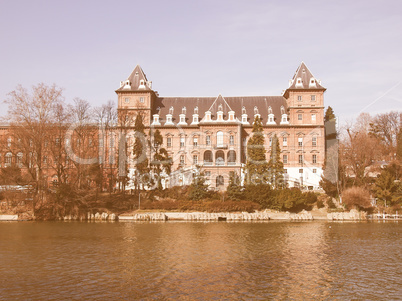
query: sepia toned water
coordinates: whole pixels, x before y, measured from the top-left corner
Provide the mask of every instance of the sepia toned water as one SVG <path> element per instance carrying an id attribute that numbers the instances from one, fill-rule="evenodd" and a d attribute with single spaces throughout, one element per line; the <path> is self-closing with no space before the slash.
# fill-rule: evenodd
<path id="1" fill-rule="evenodd" d="M 201 223 L 173 222 L 147 223 L 21 222 L 0 223 L 0 300 L 27 299 L 31 300 L 152 299 L 192 300 L 235 299 L 324 300 L 328 299 L 345 300 L 393 300 L 402 299 L 402 288 L 401 284 L 402 268 L 401 241 L 402 225 L 397 222 L 270 222 L 260 223 L 233 223 L 219 222 Z"/>

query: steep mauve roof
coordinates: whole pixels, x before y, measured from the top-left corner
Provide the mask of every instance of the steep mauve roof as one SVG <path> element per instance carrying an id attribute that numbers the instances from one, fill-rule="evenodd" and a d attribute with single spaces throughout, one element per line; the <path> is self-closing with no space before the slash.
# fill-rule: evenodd
<path id="1" fill-rule="evenodd" d="M 291 84 L 288 89 L 325 89 L 319 82 L 312 74 L 310 70 L 307 67 L 304 62 L 302 62 L 296 71 L 294 76 L 292 80 L 291 79 Z M 297 85 L 297 79 L 301 79 L 301 85 Z M 315 84 L 316 85 L 310 85 L 310 80 L 313 79 Z"/>
<path id="2" fill-rule="evenodd" d="M 148 85 L 148 81 L 145 74 L 142 69 L 138 64 L 127 79 L 130 83 L 131 85 L 130 89 L 123 85 L 118 89 L 115 91 L 152 91 Z M 145 85 L 140 88 L 140 81 L 143 80 Z"/>
<path id="3" fill-rule="evenodd" d="M 264 124 L 267 122 L 268 116 L 268 109 L 270 106 L 275 117 L 275 122 L 279 125 L 281 118 L 281 107 L 282 105 L 287 113 L 287 106 L 285 98 L 282 96 L 252 96 L 230 97 L 224 97 L 220 95 L 217 97 L 158 97 L 154 103 L 152 114 L 159 114 L 161 120 L 163 125 L 170 108 L 173 107 L 173 122 L 177 123 L 179 120 L 179 116 L 182 112 L 182 108 L 186 106 L 186 121 L 189 125 L 191 122 L 195 107 L 198 107 L 198 112 L 200 121 L 204 116 L 206 111 L 211 111 L 212 115 L 212 120 L 216 120 L 216 112 L 221 108 L 224 113 L 224 120 L 228 120 L 228 112 L 232 110 L 235 112 L 235 117 L 241 122 L 242 108 L 244 106 L 248 115 L 248 121 L 252 124 L 254 117 L 254 108 L 256 107 Z"/>

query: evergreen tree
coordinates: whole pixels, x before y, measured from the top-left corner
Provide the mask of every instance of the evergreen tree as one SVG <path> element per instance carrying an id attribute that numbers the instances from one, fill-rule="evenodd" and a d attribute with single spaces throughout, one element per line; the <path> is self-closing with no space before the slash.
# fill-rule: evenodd
<path id="1" fill-rule="evenodd" d="M 149 170 L 148 166 L 149 164 L 147 156 L 147 144 L 145 130 L 144 132 L 145 127 L 143 121 L 142 114 L 138 113 L 135 120 L 134 130 L 135 132 L 135 140 L 133 148 L 133 153 L 135 161 L 136 172 L 135 179 L 135 183 L 137 190 L 142 186 L 149 184 L 150 183 L 140 183 L 140 179 L 142 179 L 144 174 L 146 174 Z"/>
<path id="2" fill-rule="evenodd" d="M 325 114 L 324 120 L 325 122 L 329 121 L 337 119 L 336 118 L 334 112 L 331 106 L 329 106 L 326 111 Z"/>
<path id="3" fill-rule="evenodd" d="M 397 149 L 396 153 L 397 159 L 398 160 L 401 162 L 402 162 L 402 127 L 399 131 L 397 138 Z"/>
<path id="4" fill-rule="evenodd" d="M 268 173 L 269 177 L 268 180 L 272 187 L 275 189 L 279 188 L 280 189 L 285 187 L 284 178 L 284 172 L 283 163 L 280 158 L 280 154 L 281 152 L 279 144 L 279 141 L 275 133 L 272 139 L 271 148 L 271 153 L 270 160 L 268 163 Z"/>
<path id="5" fill-rule="evenodd" d="M 227 195 L 229 199 L 235 201 L 239 201 L 243 199 L 244 197 L 244 189 L 245 188 L 241 187 L 240 179 L 239 175 L 235 172 L 232 172 L 230 176 L 229 183 L 229 184 L 227 188 Z"/>
<path id="6" fill-rule="evenodd" d="M 391 206 L 391 205 L 400 204 L 402 200 L 400 176 L 401 172 L 401 166 L 398 164 L 392 164 L 385 169 L 381 173 L 377 178 L 374 184 L 373 191 L 376 198 L 384 205 Z"/>
<path id="7" fill-rule="evenodd" d="M 157 176 L 157 187 L 160 191 L 162 188 L 161 179 L 162 181 L 162 173 L 169 175 L 171 171 L 172 159 L 170 158 L 166 149 L 162 147 L 163 143 L 163 137 L 158 129 L 153 133 L 153 141 L 154 155 L 150 165 L 152 170 Z"/>
<path id="8" fill-rule="evenodd" d="M 207 197 L 208 195 L 208 189 L 209 185 L 207 184 L 206 183 L 206 179 L 203 172 L 199 172 L 199 169 L 198 171 L 194 173 L 193 178 L 192 184 L 190 186 L 190 191 L 189 196 L 190 200 L 198 201 L 203 199 Z"/>
<path id="9" fill-rule="evenodd" d="M 264 139 L 262 123 L 260 118 L 256 115 L 253 125 L 253 136 L 249 140 L 247 144 L 247 160 L 245 169 L 246 171 L 246 184 L 257 184 L 266 183 L 266 174 L 268 169 L 268 165 L 265 154 L 266 152 L 264 145 Z"/>

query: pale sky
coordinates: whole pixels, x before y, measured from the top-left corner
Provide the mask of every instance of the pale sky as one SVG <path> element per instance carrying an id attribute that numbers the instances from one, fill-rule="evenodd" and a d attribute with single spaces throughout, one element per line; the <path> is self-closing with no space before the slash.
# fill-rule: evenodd
<path id="1" fill-rule="evenodd" d="M 301 61 L 305 62 L 315 77 L 326 87 L 325 104 L 333 107 L 341 122 L 355 117 L 362 111 L 373 114 L 394 110 L 402 111 L 402 0 L 364 1 L 288 1 L 284 0 L 272 1 L 174 1 L 114 1 L 0 0 L 0 99 L 4 100 L 19 83 L 28 88 L 41 82 L 63 87 L 66 101 L 71 103 L 74 97 L 86 99 L 94 106 L 99 106 L 110 100 L 118 101 L 114 90 L 119 87 L 119 82 L 126 79 L 137 64 L 141 65 L 147 77 L 161 96 L 214 96 L 279 95 L 285 89 Z M 5 115 L 7 106 L 0 103 L 0 116 Z"/>

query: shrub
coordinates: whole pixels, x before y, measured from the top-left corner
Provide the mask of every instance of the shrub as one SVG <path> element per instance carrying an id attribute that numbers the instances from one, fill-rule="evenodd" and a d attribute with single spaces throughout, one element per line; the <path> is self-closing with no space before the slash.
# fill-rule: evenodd
<path id="1" fill-rule="evenodd" d="M 358 209 L 362 209 L 366 210 L 371 207 L 370 199 L 370 195 L 368 191 L 361 187 L 359 187 L 353 186 L 353 187 L 346 189 L 342 194 L 342 198 L 343 202 L 348 209 L 352 209 L 354 207 Z"/>

